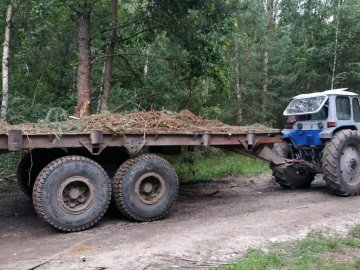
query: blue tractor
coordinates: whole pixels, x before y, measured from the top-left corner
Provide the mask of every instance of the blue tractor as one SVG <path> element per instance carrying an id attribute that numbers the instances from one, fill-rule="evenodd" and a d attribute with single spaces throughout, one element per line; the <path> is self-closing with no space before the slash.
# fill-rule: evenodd
<path id="1" fill-rule="evenodd" d="M 283 157 L 284 163 L 273 166 L 273 174 L 277 182 L 285 188 L 309 187 L 316 174 L 321 173 L 328 187 L 333 193 L 344 196 L 356 195 L 360 194 L 360 102 L 358 94 L 349 91 L 345 88 L 309 94 L 304 94 L 294 97 L 283 113 L 287 118 L 283 135 L 284 142 L 274 146 L 273 151 L 279 156 Z"/>

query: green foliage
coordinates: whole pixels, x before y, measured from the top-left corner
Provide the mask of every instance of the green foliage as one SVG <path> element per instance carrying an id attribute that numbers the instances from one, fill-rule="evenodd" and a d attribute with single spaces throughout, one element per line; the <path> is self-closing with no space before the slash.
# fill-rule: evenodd
<path id="1" fill-rule="evenodd" d="M 224 269 L 229 270 L 259 270 L 274 269 L 274 267 L 280 267 L 280 260 L 278 255 L 274 253 L 264 253 L 257 251 L 251 251 L 247 253 L 246 257 L 242 260 L 234 264 L 224 267 Z"/>
<path id="2" fill-rule="evenodd" d="M 360 225 L 358 225 L 354 227 L 350 232 L 350 236 L 354 238 L 360 239 Z"/>
<path id="3" fill-rule="evenodd" d="M 202 109 L 200 113 L 204 118 L 209 119 L 217 119 L 221 118 L 222 113 L 223 115 L 223 110 L 218 106 L 210 106 Z"/>
<path id="4" fill-rule="evenodd" d="M 360 247 L 360 243 L 358 238 L 353 238 L 358 236 L 359 226 L 357 224 L 349 233 L 347 237 L 333 236 L 319 231 L 310 233 L 305 239 L 294 242 L 271 245 L 268 252 L 258 251 L 251 251 L 245 255 L 245 257 L 231 264 L 220 269 L 232 270 L 251 269 L 255 270 L 274 269 L 281 269 L 304 270 L 308 269 L 329 270 L 352 270 L 359 269 L 360 262 L 356 255 Z M 341 262 L 337 258 L 343 256 L 347 259 Z"/>
<path id="5" fill-rule="evenodd" d="M 160 0 L 119 2 L 117 24 L 112 23 L 110 1 L 101 0 L 83 1 L 36 0 L 14 1 L 15 11 L 11 33 L 10 76 L 10 101 L 9 122 L 14 123 L 44 119 L 51 108 L 61 108 L 69 114 L 73 113 L 76 102 L 76 81 L 78 61 L 74 15 L 79 10 L 91 11 L 92 73 L 92 111 L 96 112 L 102 91 L 102 78 L 107 46 L 109 42 L 108 30 L 116 26 L 117 34 L 112 85 L 109 107 L 110 111 L 119 106 L 125 111 L 163 109 L 178 111 L 186 108 L 207 118 L 217 118 L 230 124 L 249 124 L 259 122 L 278 127 L 283 125 L 282 111 L 292 96 L 302 93 L 330 89 L 335 50 L 335 33 L 338 21 L 337 62 L 335 72 L 335 87 L 349 86 L 355 91 L 360 82 L 360 24 L 360 2 L 356 0 L 341 1 L 340 9 L 337 1 L 308 1 L 290 0 L 274 1 L 274 6 L 265 8 L 263 0 L 223 1 L 210 0 L 192 1 L 180 1 Z M 1 1 L 0 6 L 0 29 L 4 29 L 4 18 L 8 1 Z M 275 19 L 271 25 L 271 18 Z M 4 31 L 0 31 L 1 38 Z"/>
<path id="6" fill-rule="evenodd" d="M 270 171 L 268 164 L 263 162 L 241 156 L 236 154 L 225 152 L 215 148 L 197 148 L 192 151 L 183 151 L 179 157 L 173 158 L 169 158 L 176 171 L 180 180 L 185 181 L 211 180 L 227 176 L 243 175 L 248 176 L 261 173 L 268 172 Z"/>
<path id="7" fill-rule="evenodd" d="M 35 122 L 39 119 L 45 118 L 47 113 L 48 108 L 48 104 L 35 103 L 32 99 L 26 96 L 19 93 L 19 94 L 10 97 L 9 104 L 9 113 L 8 122 L 12 124 L 17 124 L 29 121 Z"/>
<path id="8" fill-rule="evenodd" d="M 20 155 L 17 153 L 10 153 L 8 154 L 1 154 L 0 157 L 0 178 L 2 177 L 6 177 L 10 175 L 13 175 L 16 171 L 17 165 L 20 160 Z"/>
<path id="9" fill-rule="evenodd" d="M 329 251 L 340 251 L 343 247 L 343 243 L 337 239 L 326 237 L 321 233 L 318 232 L 314 233 L 310 233 L 307 238 L 303 240 L 298 242 L 295 247 L 295 251 L 294 253 L 298 260 L 298 264 L 302 265 L 310 263 L 316 263 L 319 259 L 319 254 Z"/>

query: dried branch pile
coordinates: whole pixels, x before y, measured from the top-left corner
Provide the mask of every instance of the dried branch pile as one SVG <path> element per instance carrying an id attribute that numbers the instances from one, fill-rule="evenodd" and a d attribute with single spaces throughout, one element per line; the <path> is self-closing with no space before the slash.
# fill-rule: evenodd
<path id="1" fill-rule="evenodd" d="M 5 133 L 9 127 L 9 125 L 5 122 L 1 120 L 0 121 L 0 134 L 3 133 Z"/>
<path id="2" fill-rule="evenodd" d="M 26 134 L 44 134 L 51 133 L 55 134 L 78 133 L 87 133 L 93 130 L 102 130 L 122 134 L 128 132 L 140 132 L 145 133 L 160 132 L 202 132 L 206 131 L 213 132 L 243 132 L 249 130 L 259 130 L 264 131 L 273 129 L 258 124 L 250 126 L 233 126 L 227 125 L 217 120 L 207 120 L 193 114 L 189 111 L 185 110 L 177 113 L 162 111 L 136 112 L 124 115 L 118 114 L 98 114 L 77 120 L 69 119 L 68 121 L 39 124 L 25 123 L 17 126 Z M 10 126 L 5 123 L 0 122 L 0 133 L 6 133 Z"/>

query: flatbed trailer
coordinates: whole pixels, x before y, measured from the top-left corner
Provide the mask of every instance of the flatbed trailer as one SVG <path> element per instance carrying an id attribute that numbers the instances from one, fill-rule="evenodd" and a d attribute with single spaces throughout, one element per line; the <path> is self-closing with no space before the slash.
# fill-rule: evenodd
<path id="1" fill-rule="evenodd" d="M 110 204 L 111 196 L 119 211 L 128 218 L 137 221 L 151 221 L 159 219 L 167 215 L 174 204 L 178 193 L 178 179 L 175 172 L 169 163 L 157 154 L 179 154 L 183 147 L 201 146 L 222 148 L 244 155 L 265 160 L 274 164 L 280 164 L 284 162 L 282 158 L 272 152 L 269 146 L 282 141 L 282 131 L 273 129 L 234 131 L 213 131 L 209 130 L 199 131 L 163 131 L 151 130 L 144 132 L 131 130 L 120 133 L 102 130 L 92 130 L 88 132 L 67 133 L 63 134 L 43 133 L 30 133 L 15 127 L 10 127 L 5 134 L 0 134 L 0 153 L 26 151 L 18 165 L 17 174 L 17 179 L 20 186 L 27 195 L 32 198 L 35 210 L 42 219 L 57 229 L 63 231 L 78 231 L 93 227 L 102 217 Z"/>

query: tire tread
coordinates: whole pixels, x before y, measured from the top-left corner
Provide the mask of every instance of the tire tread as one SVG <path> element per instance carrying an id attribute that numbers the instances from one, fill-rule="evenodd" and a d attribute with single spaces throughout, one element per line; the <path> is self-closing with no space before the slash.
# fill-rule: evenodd
<path id="1" fill-rule="evenodd" d="M 323 150 L 323 154 L 321 159 L 322 167 L 323 178 L 331 192 L 341 196 L 352 196 L 359 195 L 360 189 L 356 191 L 351 191 L 341 184 L 338 169 L 338 154 L 345 143 L 352 137 L 358 137 L 360 140 L 360 135 L 358 131 L 354 130 L 350 130 L 342 130 L 338 132 L 334 135 L 333 139 L 327 142 Z"/>
<path id="2" fill-rule="evenodd" d="M 179 184 L 178 179 L 175 172 L 170 164 L 165 159 L 153 154 L 145 154 L 128 160 L 121 165 L 115 174 L 113 182 L 113 197 L 116 206 L 119 211 L 126 217 L 133 220 L 141 222 L 148 222 L 157 220 L 162 218 L 169 214 L 172 208 L 174 207 L 179 188 Z M 169 170 L 170 168 L 176 177 L 176 195 L 171 205 L 165 212 L 160 215 L 153 217 L 145 218 L 134 214 L 125 203 L 125 196 L 126 196 L 123 192 L 123 185 L 126 177 L 135 165 L 142 161 L 151 160 L 152 158 L 164 162 L 167 166 Z"/>
<path id="3" fill-rule="evenodd" d="M 44 188 L 44 185 L 47 180 L 47 178 L 50 174 L 53 171 L 59 166 L 66 163 L 75 162 L 85 162 L 90 164 L 98 168 L 108 180 L 108 175 L 99 164 L 88 158 L 80 156 L 66 156 L 61 158 L 57 159 L 50 163 L 41 171 L 36 180 L 34 185 L 33 192 L 33 204 L 36 212 L 41 219 L 52 226 L 61 231 L 67 232 L 71 232 L 80 231 L 87 229 L 93 226 L 99 222 L 105 213 L 109 205 L 111 198 L 111 182 L 107 180 L 107 201 L 104 208 L 101 211 L 94 219 L 85 224 L 81 226 L 64 226 L 60 224 L 55 220 L 49 216 L 44 206 L 44 202 L 42 199 L 43 195 L 47 192 Z"/>

